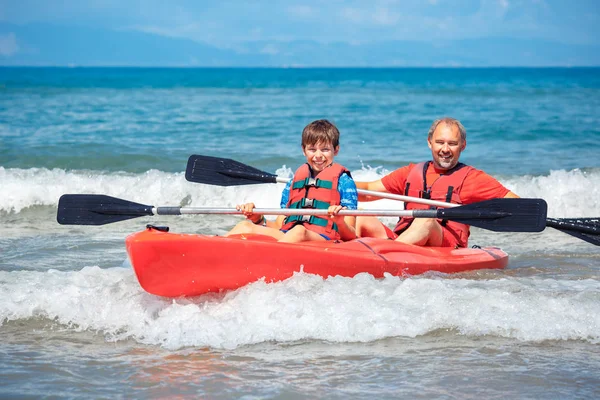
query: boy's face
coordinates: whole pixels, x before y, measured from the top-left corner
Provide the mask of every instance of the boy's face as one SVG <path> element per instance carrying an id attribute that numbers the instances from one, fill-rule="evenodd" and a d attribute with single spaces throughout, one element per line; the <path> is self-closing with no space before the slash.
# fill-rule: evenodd
<path id="1" fill-rule="evenodd" d="M 329 142 L 319 142 L 315 144 L 310 144 L 303 147 L 303 153 L 306 157 L 307 162 L 314 172 L 318 173 L 333 163 L 335 157 L 339 150 L 339 146 L 335 147 Z"/>

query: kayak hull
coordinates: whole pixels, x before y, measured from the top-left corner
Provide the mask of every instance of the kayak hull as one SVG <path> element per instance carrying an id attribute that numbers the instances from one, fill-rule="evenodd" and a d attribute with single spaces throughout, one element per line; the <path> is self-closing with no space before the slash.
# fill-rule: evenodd
<path id="1" fill-rule="evenodd" d="M 369 238 L 362 238 L 347 242 L 335 243 L 329 241 L 307 242 L 292 244 L 278 243 L 273 238 L 261 235 L 239 235 L 232 237 L 169 233 L 149 228 L 143 231 L 129 235 L 126 239 L 127 252 L 141 287 L 149 293 L 166 297 L 195 296 L 211 292 L 235 289 L 264 278 L 265 282 L 274 282 L 286 279 L 301 271 L 326 277 L 338 275 L 348 277 L 367 272 L 377 278 L 382 278 L 386 272 L 395 276 L 415 275 L 430 271 L 452 273 L 482 269 L 504 269 L 508 263 L 508 255 L 498 248 L 493 247 L 465 249 L 437 248 L 409 245 L 389 240 Z"/>

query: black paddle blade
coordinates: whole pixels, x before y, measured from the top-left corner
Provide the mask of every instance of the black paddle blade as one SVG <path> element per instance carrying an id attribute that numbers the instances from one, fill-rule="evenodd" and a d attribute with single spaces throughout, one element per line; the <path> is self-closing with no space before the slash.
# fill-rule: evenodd
<path id="1" fill-rule="evenodd" d="M 548 218 L 546 222 L 547 226 L 554 228 L 562 232 L 578 238 L 594 245 L 600 246 L 600 218 L 581 218 L 559 219 Z"/>
<path id="2" fill-rule="evenodd" d="M 222 186 L 227 186 L 244 185 L 262 183 L 276 183 L 277 176 L 263 171 L 231 159 L 213 157 L 198 155 L 191 155 L 188 160 L 185 177 L 187 181 Z"/>
<path id="3" fill-rule="evenodd" d="M 600 246 L 600 235 L 589 234 L 576 231 L 569 230 L 563 229 L 558 229 L 562 232 L 570 235 L 580 239 L 597 246 Z"/>
<path id="4" fill-rule="evenodd" d="M 542 232 L 546 226 L 547 204 L 543 199 L 507 198 L 489 200 L 453 208 L 439 209 L 437 211 L 438 218 L 446 219 L 489 230 L 499 232 Z"/>
<path id="5" fill-rule="evenodd" d="M 58 206 L 57 219 L 58 223 L 64 225 L 102 225 L 147 215 L 153 215 L 152 206 L 148 206 L 104 195 L 82 194 L 65 194 L 60 197 Z"/>

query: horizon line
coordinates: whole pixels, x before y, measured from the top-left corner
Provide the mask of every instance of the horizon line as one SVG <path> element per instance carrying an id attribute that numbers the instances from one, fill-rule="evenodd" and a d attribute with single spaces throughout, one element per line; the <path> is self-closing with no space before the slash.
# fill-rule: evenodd
<path id="1" fill-rule="evenodd" d="M 213 66 L 207 65 L 139 65 L 117 64 L 77 65 L 69 65 L 36 64 L 10 65 L 0 64 L 0 68 L 55 68 L 74 69 L 97 68 L 104 68 L 157 69 L 529 69 L 552 68 L 557 69 L 592 68 L 600 68 L 600 65 L 502 65 L 480 66 L 471 65 L 449 66 L 424 65 L 414 66 L 383 65 L 367 66 L 355 66 L 351 65 L 343 66 L 310 66 L 294 65 L 290 66 L 282 65 L 248 65 L 244 66 L 232 65 Z"/>

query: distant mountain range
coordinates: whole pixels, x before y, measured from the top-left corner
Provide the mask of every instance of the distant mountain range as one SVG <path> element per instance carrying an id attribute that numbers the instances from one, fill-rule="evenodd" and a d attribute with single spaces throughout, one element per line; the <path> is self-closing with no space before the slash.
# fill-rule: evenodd
<path id="1" fill-rule="evenodd" d="M 238 43 L 234 49 L 222 49 L 208 44 L 180 38 L 172 38 L 149 33 L 42 24 L 16 25 L 0 23 L 0 65 L 7 66 L 155 66 L 178 67 L 241 67 L 245 66 L 272 67 L 415 67 L 425 66 L 440 67 L 543 66 L 600 66 L 600 46 L 584 45 L 571 45 L 535 39 L 492 38 L 430 42 L 408 41 L 384 41 L 355 45 L 341 42 L 325 44 L 313 41 L 255 41 Z"/>

